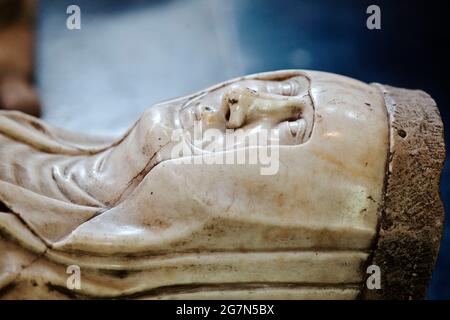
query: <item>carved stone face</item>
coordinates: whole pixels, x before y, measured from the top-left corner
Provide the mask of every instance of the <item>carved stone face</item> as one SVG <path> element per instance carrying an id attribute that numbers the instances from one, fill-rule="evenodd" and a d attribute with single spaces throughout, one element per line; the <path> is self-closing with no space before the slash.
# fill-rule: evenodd
<path id="1" fill-rule="evenodd" d="M 303 75 L 291 74 L 279 79 L 252 79 L 238 80 L 201 93 L 187 100 L 183 103 L 179 112 L 181 127 L 188 132 L 190 136 L 194 136 L 193 128 L 196 123 L 201 123 L 202 130 L 215 129 L 225 134 L 234 135 L 233 131 L 229 129 L 245 131 L 249 135 L 258 133 L 258 131 L 275 129 L 279 131 L 280 144 L 301 144 L 309 138 L 314 120 L 314 109 L 310 94 L 310 86 L 308 78 Z M 242 140 L 235 143 L 245 143 L 249 144 L 249 140 Z M 224 142 L 215 140 L 214 143 Z M 233 147 L 228 144 L 228 148 Z"/>
<path id="2" fill-rule="evenodd" d="M 8 152 L 1 152 L 0 185 L 0 200 L 16 211 L 42 241 L 51 247 L 52 259 L 70 261 L 92 267 L 92 263 L 107 269 L 111 264 L 120 269 L 137 268 L 134 264 L 144 263 L 145 258 L 138 258 L 124 262 L 120 256 L 173 255 L 183 256 L 193 252 L 217 252 L 221 253 L 296 251 L 319 252 L 317 257 L 297 253 L 281 257 L 251 256 L 255 265 L 269 263 L 268 270 L 277 270 L 276 263 L 268 262 L 278 258 L 293 266 L 304 264 L 304 273 L 294 275 L 294 270 L 275 276 L 277 282 L 332 281 L 355 283 L 361 281 L 360 266 L 368 256 L 367 251 L 376 233 L 378 208 L 381 200 L 388 147 L 388 128 L 387 113 L 382 94 L 377 88 L 352 79 L 327 73 L 304 71 L 284 71 L 254 75 L 224 83 L 192 95 L 156 105 L 148 110 L 122 139 L 110 143 L 66 133 L 30 118 L 7 116 L 3 118 L 4 128 L 10 128 L 8 138 L 2 137 L 2 145 Z M 192 157 L 217 158 L 217 152 L 202 152 L 212 143 L 222 146 L 227 137 L 236 135 L 241 128 L 248 138 L 265 130 L 277 129 L 279 133 L 278 164 L 275 174 L 262 175 L 258 163 L 222 164 L 212 161 L 186 163 L 184 157 L 173 157 L 173 149 L 179 142 L 198 149 Z M 202 281 L 255 282 L 266 276 L 258 273 L 227 275 L 221 280 L 196 271 L 190 275 L 193 283 Z M 231 156 L 243 148 L 266 148 L 257 140 L 236 140 L 221 151 Z M 194 123 L 219 133 L 213 142 L 195 138 Z M 325 267 L 335 271 L 332 280 L 319 272 Z M 178 130 L 184 138 L 174 142 L 173 135 Z M 19 166 L 27 170 L 18 172 Z"/>

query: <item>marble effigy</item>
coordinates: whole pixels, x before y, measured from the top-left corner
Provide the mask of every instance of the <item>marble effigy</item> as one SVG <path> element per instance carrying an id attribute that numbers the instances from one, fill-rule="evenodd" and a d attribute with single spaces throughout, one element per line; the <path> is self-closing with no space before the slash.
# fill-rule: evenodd
<path id="1" fill-rule="evenodd" d="M 439 193 L 439 178 L 445 154 L 442 123 L 435 102 L 425 92 L 365 83 L 339 75 L 313 71 L 288 70 L 252 75 L 228 81 L 194 94 L 158 104 L 148 109 L 120 139 L 111 140 L 71 133 L 19 112 L 0 111 L 0 299 L 137 298 L 162 299 L 385 299 L 415 299 L 424 297 L 438 251 L 444 215 Z M 379 266 L 382 287 L 374 289 L 367 286 L 367 266 Z M 73 288 L 73 269 L 78 277 Z"/>

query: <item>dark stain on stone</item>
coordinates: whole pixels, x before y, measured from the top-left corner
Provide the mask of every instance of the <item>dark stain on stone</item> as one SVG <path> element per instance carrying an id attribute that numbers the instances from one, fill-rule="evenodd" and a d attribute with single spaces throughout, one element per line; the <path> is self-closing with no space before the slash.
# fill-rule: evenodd
<path id="1" fill-rule="evenodd" d="M 398 135 L 402 138 L 405 138 L 407 135 L 406 131 L 402 129 L 398 129 L 400 130 L 397 130 Z"/>
<path id="2" fill-rule="evenodd" d="M 1 200 L 0 202 L 0 212 L 12 213 L 11 212 L 11 211 Z"/>
<path id="3" fill-rule="evenodd" d="M 106 275 L 108 275 L 116 278 L 123 279 L 130 275 L 130 272 L 126 270 L 109 270 L 103 269 L 99 271 Z"/>
<path id="4" fill-rule="evenodd" d="M 76 299 L 78 298 L 77 294 L 73 292 L 73 290 L 60 286 L 52 284 L 53 283 L 48 282 L 47 284 L 46 282 L 46 286 L 50 292 L 55 291 L 71 299 Z"/>
<path id="5" fill-rule="evenodd" d="M 15 287 L 18 285 L 14 282 L 11 283 L 0 289 L 0 299 L 1 299 L 5 296 L 10 292 L 15 289 Z"/>

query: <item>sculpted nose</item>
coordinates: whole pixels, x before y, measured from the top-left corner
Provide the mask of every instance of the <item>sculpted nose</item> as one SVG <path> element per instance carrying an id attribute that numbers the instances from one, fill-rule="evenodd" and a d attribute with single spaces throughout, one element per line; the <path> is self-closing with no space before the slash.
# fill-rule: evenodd
<path id="1" fill-rule="evenodd" d="M 259 120 L 267 120 L 271 122 L 275 125 L 283 121 L 294 121 L 302 117 L 302 115 L 307 108 L 306 101 L 303 97 L 293 96 L 285 96 L 281 95 L 255 91 L 248 88 L 236 88 L 224 94 L 223 96 L 221 108 L 224 114 L 229 114 L 229 118 L 227 122 L 227 128 L 236 129 Z"/>

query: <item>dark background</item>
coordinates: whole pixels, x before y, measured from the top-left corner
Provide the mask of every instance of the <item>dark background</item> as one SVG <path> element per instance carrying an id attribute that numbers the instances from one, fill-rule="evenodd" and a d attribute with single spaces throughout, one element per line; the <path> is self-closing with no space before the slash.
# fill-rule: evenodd
<path id="1" fill-rule="evenodd" d="M 298 41 L 311 51 L 314 58 L 306 68 L 327 71 L 345 75 L 368 82 L 378 82 L 411 89 L 421 89 L 429 93 L 436 101 L 439 107 L 444 124 L 446 145 L 449 146 L 450 104 L 449 75 L 448 71 L 450 55 L 450 9 L 446 9 L 445 1 L 407 1 L 399 0 L 377 1 L 279 1 L 265 0 L 263 1 L 248 1 L 248 11 L 252 11 L 252 19 L 242 22 L 243 38 L 248 40 L 250 51 L 264 58 L 249 72 L 277 69 L 302 67 L 286 61 L 283 52 L 288 52 Z M 446 210 L 445 232 L 436 268 L 428 292 L 428 299 L 450 299 L 450 165 L 447 157 L 441 180 L 441 194 Z M 373 31 L 360 27 L 365 24 L 367 15 L 362 14 L 370 3 L 380 5 L 382 20 L 382 29 Z M 275 51 L 269 49 L 281 41 L 283 45 Z M 288 37 L 289 41 L 284 41 L 283 37 Z"/>
<path id="2" fill-rule="evenodd" d="M 448 67 L 450 35 L 450 10 L 446 9 L 445 1 L 423 1 L 389 0 L 385 1 L 315 0 L 229 0 L 226 12 L 220 13 L 220 2 L 212 1 L 212 6 L 219 6 L 219 16 L 212 17 L 200 10 L 194 10 L 199 16 L 192 16 L 192 24 L 173 20 L 162 26 L 164 32 L 174 26 L 178 28 L 173 41 L 179 41 L 180 51 L 194 41 L 201 49 L 191 55 L 172 49 L 142 63 L 142 72 L 132 64 L 143 56 L 151 57 L 161 51 L 162 42 L 169 46 L 170 40 L 149 29 L 140 37 L 141 28 L 133 29 L 132 15 L 129 24 L 120 17 L 127 13 L 148 10 L 172 10 L 175 0 L 120 1 L 106 0 L 58 1 L 42 0 L 40 4 L 39 27 L 38 68 L 37 79 L 44 105 L 44 118 L 61 119 L 51 110 L 67 103 L 68 91 L 74 106 L 90 93 L 83 86 L 91 78 L 93 87 L 98 87 L 101 81 L 94 80 L 96 75 L 106 75 L 114 85 L 114 93 L 98 90 L 84 100 L 83 104 L 104 105 L 106 101 L 125 109 L 131 120 L 146 107 L 141 101 L 160 100 L 159 92 L 167 99 L 172 98 L 175 92 L 163 90 L 166 86 L 154 92 L 150 90 L 158 84 L 178 79 L 176 96 L 241 74 L 292 68 L 315 69 L 346 75 L 367 82 L 378 82 L 406 88 L 425 90 L 437 101 L 446 129 L 450 124 L 450 100 L 448 80 Z M 447 159 L 441 181 L 441 191 L 447 214 L 444 236 L 437 265 L 428 292 L 428 299 L 450 299 L 450 222 L 448 217 L 450 205 L 450 167 Z M 184 35 L 203 16 L 215 23 L 220 18 L 225 27 L 233 25 L 234 35 L 226 41 L 232 44 L 222 49 L 224 63 L 210 62 L 216 55 L 205 49 L 217 45 L 206 38 L 209 33 L 191 33 Z M 65 29 L 66 7 L 70 4 L 78 4 L 82 9 L 83 27 L 77 34 Z M 99 35 L 93 26 L 101 20 L 122 19 L 120 23 L 114 24 L 116 31 L 123 32 L 122 38 L 112 35 L 110 41 L 104 37 L 89 41 Z M 366 25 L 366 9 L 371 3 L 381 7 L 382 30 L 367 30 Z M 207 68 L 191 75 L 192 82 L 182 77 L 187 72 L 183 69 L 178 76 L 169 66 L 181 63 L 179 69 L 194 63 L 203 59 Z M 89 42 L 88 48 L 79 46 L 55 45 L 59 40 L 71 37 L 83 44 Z M 66 59 L 63 64 L 76 67 L 69 75 L 61 76 L 58 54 Z M 126 106 L 119 100 L 143 83 L 149 83 L 148 88 L 132 94 Z M 120 57 L 115 49 L 103 51 L 105 44 L 113 43 L 117 51 L 132 45 L 126 57 Z M 144 72 L 146 67 L 159 66 L 167 67 L 167 74 L 158 74 L 154 71 Z M 111 68 L 94 62 L 86 66 L 97 53 Z M 240 68 L 234 67 L 237 63 L 233 52 L 240 52 Z M 117 126 L 119 120 L 112 118 L 110 125 Z M 444 137 L 449 146 L 449 134 L 447 129 Z M 205 2 L 192 1 L 192 6 L 198 6 Z M 226 36 L 227 29 L 222 28 L 222 35 Z M 73 95 L 73 85 L 78 90 Z M 89 73 L 89 79 L 81 77 Z M 118 118 L 124 118 L 118 110 Z"/>

